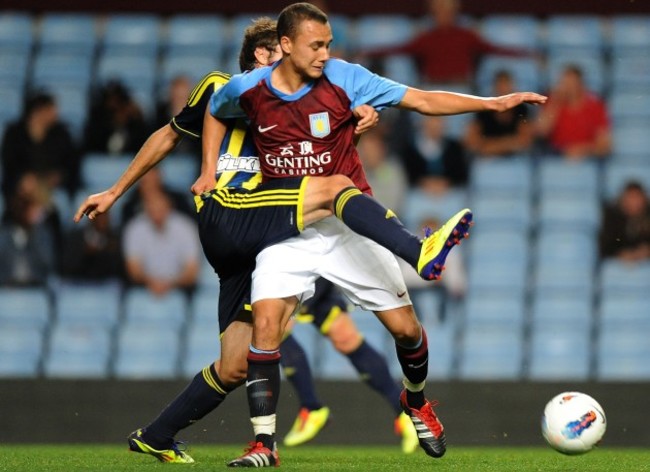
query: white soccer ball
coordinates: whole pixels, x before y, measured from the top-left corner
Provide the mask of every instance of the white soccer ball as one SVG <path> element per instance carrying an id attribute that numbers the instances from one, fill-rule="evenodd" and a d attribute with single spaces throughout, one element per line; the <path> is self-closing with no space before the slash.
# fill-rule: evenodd
<path id="1" fill-rule="evenodd" d="M 597 401 L 588 395 L 578 392 L 565 392 L 556 396 L 547 403 L 542 418 L 542 434 L 551 447 L 564 454 L 580 454 L 588 452 L 600 442 L 606 430 L 606 419 L 604 411 Z"/>

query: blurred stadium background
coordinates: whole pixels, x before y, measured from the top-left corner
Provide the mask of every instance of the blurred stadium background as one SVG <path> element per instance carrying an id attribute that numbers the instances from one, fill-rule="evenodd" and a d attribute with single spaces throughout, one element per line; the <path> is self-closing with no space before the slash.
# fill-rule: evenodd
<path id="1" fill-rule="evenodd" d="M 415 293 L 429 335 L 432 352 L 430 391 L 443 400 L 442 418 L 469 431 L 481 424 L 489 433 L 473 434 L 468 442 L 508 441 L 508 430 L 536 428 L 544 402 L 561 389 L 586 389 L 608 410 L 620 444 L 647 444 L 649 437 L 632 406 L 645 404 L 650 374 L 650 261 L 631 266 L 598 257 L 597 240 L 603 202 L 611 200 L 631 177 L 650 187 L 650 6 L 640 2 L 552 2 L 484 2 L 464 1 L 465 20 L 490 40 L 501 44 L 524 45 L 538 51 L 543 60 L 490 57 L 482 61 L 475 78 L 475 91 L 488 95 L 493 70 L 504 67 L 513 71 L 518 88 L 545 92 L 566 62 L 581 64 L 590 87 L 608 101 L 615 144 L 611 157 L 602 162 L 588 160 L 578 164 L 524 155 L 505 160 L 474 161 L 468 187 L 435 199 L 411 189 L 401 216 L 413 228 L 425 215 L 443 218 L 465 204 L 475 210 L 477 225 L 471 239 L 461 247 L 467 265 L 469 289 L 463 301 L 450 301 L 435 289 Z M 53 283 L 53 288 L 0 288 L 0 392 L 3 442 L 33 439 L 20 417 L 27 411 L 46 412 L 37 440 L 85 440 L 86 430 L 99 422 L 105 430 L 90 440 L 115 440 L 159 410 L 180 386 L 216 355 L 217 329 L 214 318 L 218 283 L 207 266 L 206 275 L 191 303 L 175 293 L 161 301 L 138 289 L 124 290 L 120 285 L 80 287 Z M 92 87 L 117 76 L 128 86 L 148 114 L 173 77 L 182 72 L 198 79 L 209 70 L 235 71 L 242 29 L 259 13 L 276 12 L 289 2 L 193 2 L 195 10 L 180 12 L 172 2 L 129 2 L 107 2 L 92 12 L 86 2 L 60 2 L 10 2 L 0 13 L 0 130 L 21 115 L 24 95 L 29 88 L 44 86 L 57 97 L 62 116 L 78 138 L 87 117 Z M 365 47 L 406 39 L 427 26 L 420 1 L 376 2 L 362 12 L 357 2 L 331 2 L 330 14 L 340 48 L 352 54 L 361 41 Z M 308 325 L 295 330 L 310 356 L 323 396 L 347 412 L 344 400 L 335 398 L 341 387 L 365 409 L 364 386 L 353 382 L 357 373 Z M 80 195 L 100 189 L 115 178 L 132 156 L 99 158 L 107 168 L 97 172 L 92 155 L 83 160 L 82 175 L 101 177 L 98 182 L 86 181 Z M 399 371 L 387 333 L 370 315 L 354 312 L 355 321 L 371 343 L 387 354 L 396 378 Z M 403 56 L 397 65 L 386 59 L 383 73 L 407 84 L 418 83 L 415 65 Z M 60 210 L 68 222 L 80 198 L 59 197 Z M 191 176 L 168 171 L 169 184 L 185 189 Z M 460 133 L 467 117 L 462 117 L 450 125 L 450 133 Z M 86 418 L 69 418 L 65 408 L 84 410 Z M 507 412 L 525 411 L 524 428 Z M 536 441 L 537 429 L 513 443 Z M 236 421 L 230 414 L 246 439 L 246 418 Z M 142 417 L 136 425 L 126 422 L 136 412 Z M 61 424 L 72 427 L 77 433 L 60 432 Z M 382 34 L 362 33 L 380 27 Z M 621 433 L 626 428 L 642 435 Z"/>

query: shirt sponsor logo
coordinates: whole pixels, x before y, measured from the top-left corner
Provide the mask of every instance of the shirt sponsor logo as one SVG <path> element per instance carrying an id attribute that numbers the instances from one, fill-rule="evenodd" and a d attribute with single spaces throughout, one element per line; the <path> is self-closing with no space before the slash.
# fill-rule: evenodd
<path id="1" fill-rule="evenodd" d="M 279 147 L 279 156 L 272 154 L 265 154 L 264 159 L 265 165 L 271 168 L 275 174 L 281 175 L 298 176 L 323 174 L 326 168 L 332 161 L 331 152 L 315 153 L 313 148 L 313 144 L 309 141 L 303 141 L 296 144 L 287 144 Z"/>
<path id="2" fill-rule="evenodd" d="M 240 157 L 242 156 L 235 157 L 229 154 L 223 154 L 218 158 L 217 173 L 228 171 L 241 171 L 253 173 L 256 173 L 260 171 L 260 165 L 259 158 L 255 156 L 245 157 Z"/>
<path id="3" fill-rule="evenodd" d="M 310 125 L 311 135 L 317 138 L 322 138 L 330 134 L 331 130 L 328 112 L 320 112 L 322 113 L 311 114 L 309 115 Z"/>

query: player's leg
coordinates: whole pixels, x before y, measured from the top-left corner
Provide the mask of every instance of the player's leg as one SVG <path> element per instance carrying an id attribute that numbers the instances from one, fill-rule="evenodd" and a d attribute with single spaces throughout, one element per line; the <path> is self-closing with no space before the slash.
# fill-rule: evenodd
<path id="1" fill-rule="evenodd" d="M 275 438 L 277 405 L 280 389 L 280 346 L 286 324 L 298 305 L 298 299 L 294 297 L 258 300 L 253 303 L 253 332 L 248 354 L 248 370 L 246 385 L 250 417 L 255 436 L 255 440 L 245 454 L 228 463 L 229 467 L 256 467 L 279 466 L 279 458 Z"/>
<path id="2" fill-rule="evenodd" d="M 304 207 L 306 225 L 323 217 L 322 211 L 311 213 L 315 209 L 328 208 L 349 227 L 357 233 L 367 237 L 410 263 L 424 279 L 434 280 L 439 278 L 444 266 L 447 255 L 451 248 L 467 236 L 472 219 L 472 212 L 467 209 L 461 210 L 435 232 L 427 229 L 423 241 L 405 228 L 392 210 L 386 208 L 371 196 L 363 193 L 353 185 L 350 179 L 341 175 L 309 178 L 306 189 Z"/>
<path id="3" fill-rule="evenodd" d="M 288 324 L 285 337 L 280 347 L 281 357 L 281 365 L 286 377 L 296 392 L 300 405 L 299 412 L 290 430 L 284 438 L 283 442 L 285 446 L 297 446 L 313 439 L 327 423 L 329 416 L 330 409 L 323 405 L 316 392 L 313 379 L 306 352 L 291 333 L 292 328 L 295 323 L 292 319 Z"/>

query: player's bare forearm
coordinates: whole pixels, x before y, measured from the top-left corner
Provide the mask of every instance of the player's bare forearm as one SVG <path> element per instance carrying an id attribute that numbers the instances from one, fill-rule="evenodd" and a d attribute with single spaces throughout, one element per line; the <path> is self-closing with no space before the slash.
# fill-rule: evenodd
<path id="1" fill-rule="evenodd" d="M 209 107 L 207 107 L 204 117 L 203 133 L 202 138 L 202 159 L 200 176 L 192 186 L 191 190 L 195 195 L 199 195 L 204 192 L 212 190 L 216 183 L 216 175 L 217 159 L 220 153 L 221 145 L 226 133 L 227 129 L 226 125 L 220 120 L 211 115 Z"/>
<path id="2" fill-rule="evenodd" d="M 74 216 L 74 221 L 79 222 L 85 214 L 89 219 L 93 219 L 98 215 L 109 210 L 114 203 L 119 198 L 150 169 L 163 159 L 175 148 L 181 137 L 170 125 L 165 125 L 150 136 L 138 152 L 127 168 L 114 184 L 108 189 L 102 192 L 88 196 L 77 210 Z"/>
<path id="3" fill-rule="evenodd" d="M 498 97 L 485 97 L 442 91 L 424 91 L 412 88 L 408 88 L 402 100 L 399 104 L 400 108 L 416 111 L 425 115 L 450 115 L 470 112 L 491 111 L 501 112 L 513 108 L 521 103 L 542 104 L 546 102 L 546 97 L 532 92 L 525 92 L 515 93 Z"/>

